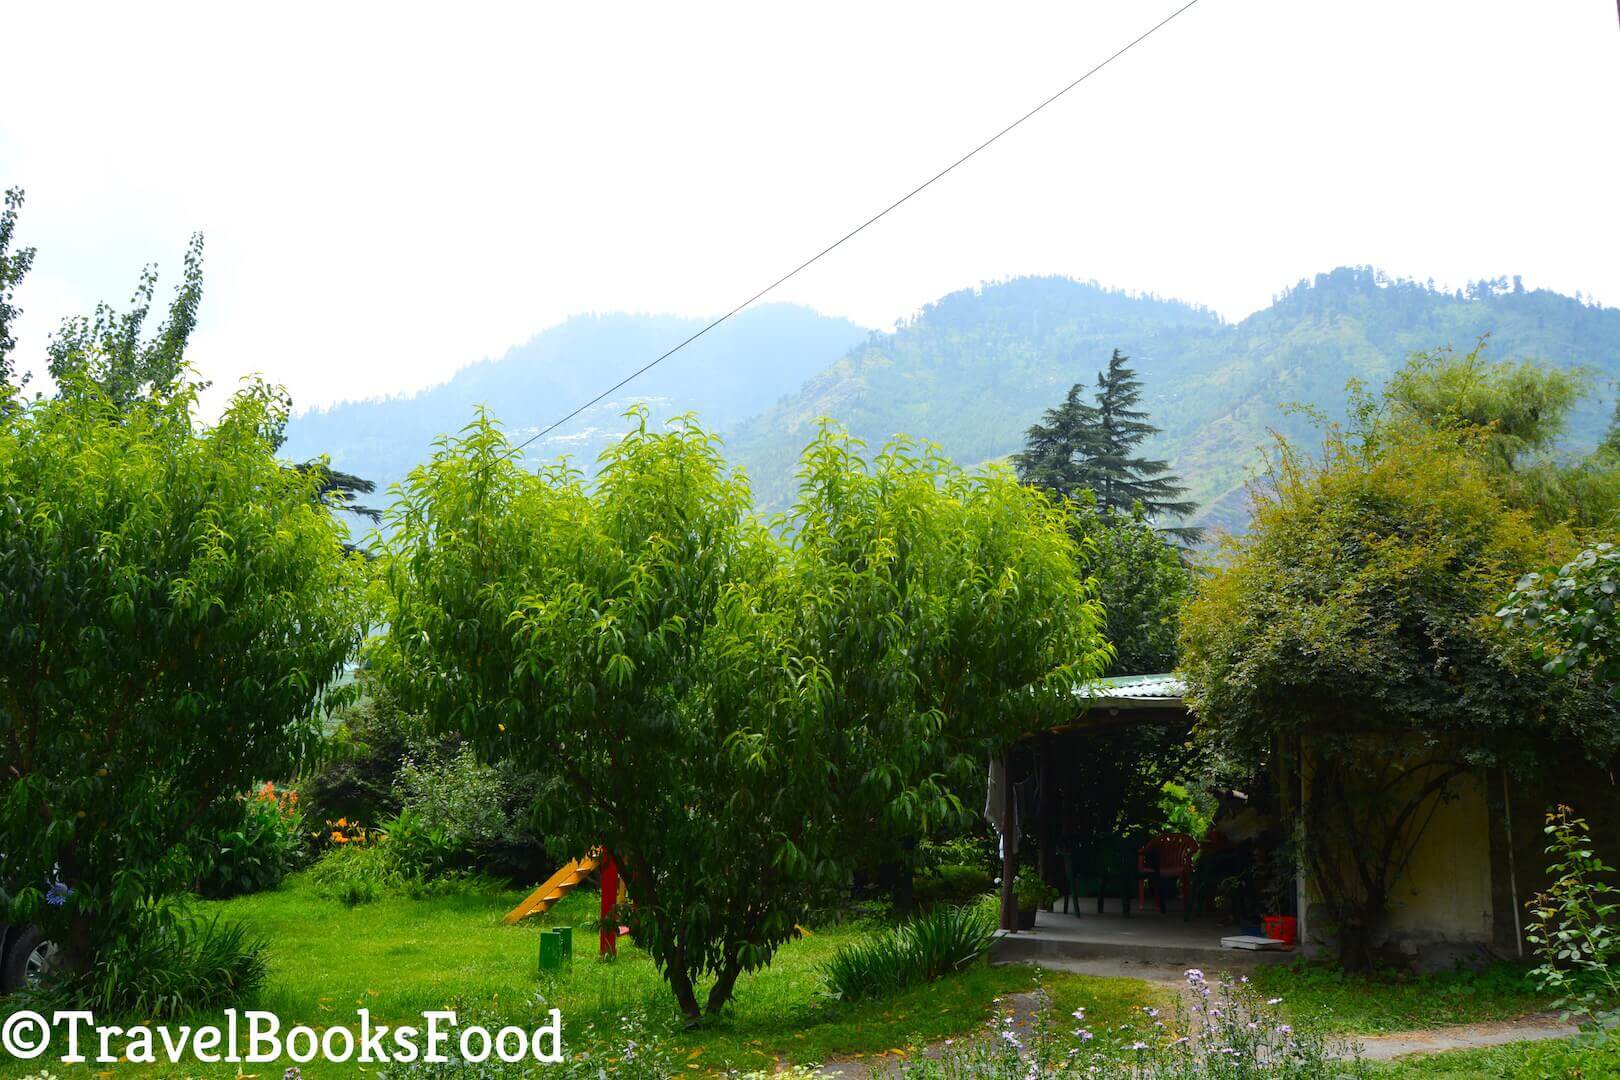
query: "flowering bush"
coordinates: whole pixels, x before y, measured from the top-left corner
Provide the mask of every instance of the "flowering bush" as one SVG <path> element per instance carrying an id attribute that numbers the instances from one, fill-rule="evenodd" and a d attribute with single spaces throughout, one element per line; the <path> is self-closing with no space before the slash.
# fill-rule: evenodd
<path id="1" fill-rule="evenodd" d="M 226 801 L 199 831 L 199 872 L 195 889 L 206 897 L 221 898 L 273 888 L 304 859 L 306 851 L 303 819 L 297 791 L 288 788 L 278 789 L 273 781 L 267 781 L 254 790 Z"/>

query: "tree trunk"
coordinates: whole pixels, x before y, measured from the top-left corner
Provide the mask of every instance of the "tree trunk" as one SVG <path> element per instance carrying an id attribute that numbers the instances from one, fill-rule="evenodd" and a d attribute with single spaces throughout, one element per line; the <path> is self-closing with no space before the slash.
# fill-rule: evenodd
<path id="1" fill-rule="evenodd" d="M 700 1023 L 703 1015 L 697 1000 L 691 977 L 684 969 L 684 965 L 678 966 L 672 963 L 666 970 L 666 975 L 681 1012 L 688 1022 L 688 1026 L 695 1026 Z"/>
<path id="2" fill-rule="evenodd" d="M 731 997 L 737 980 L 741 972 L 741 964 L 734 958 L 727 958 L 724 966 L 712 987 L 708 997 L 706 1012 L 709 1017 L 716 1016 Z"/>
<path id="3" fill-rule="evenodd" d="M 915 907 L 915 859 L 916 837 L 908 837 L 901 841 L 902 853 L 894 865 L 894 876 L 891 889 L 891 901 L 896 912 L 903 916 L 910 915 Z"/>

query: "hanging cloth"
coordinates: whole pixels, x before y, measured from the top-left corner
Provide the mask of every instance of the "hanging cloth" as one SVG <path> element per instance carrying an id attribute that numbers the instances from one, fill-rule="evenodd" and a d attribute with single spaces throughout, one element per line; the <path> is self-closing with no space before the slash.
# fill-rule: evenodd
<path id="1" fill-rule="evenodd" d="M 1000 758 L 992 758 L 989 763 L 987 777 L 987 796 L 983 816 L 996 832 L 999 840 L 998 848 L 1004 858 L 1009 854 L 1016 854 L 1019 846 L 1018 811 L 1015 798 L 1011 820 L 1006 819 L 1006 789 L 1008 782 L 1006 770 Z"/>

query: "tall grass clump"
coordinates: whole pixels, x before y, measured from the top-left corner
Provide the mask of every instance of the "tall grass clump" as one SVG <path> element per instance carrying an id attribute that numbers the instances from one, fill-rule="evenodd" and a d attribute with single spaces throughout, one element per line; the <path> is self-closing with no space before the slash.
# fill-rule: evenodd
<path id="1" fill-rule="evenodd" d="M 928 910 L 896 928 L 839 949 L 823 968 L 828 986 L 841 1000 L 856 1001 L 889 995 L 904 988 L 937 979 L 970 966 L 984 955 L 995 935 L 997 924 L 996 909 L 986 902 L 962 907 L 941 906 Z"/>
<path id="2" fill-rule="evenodd" d="M 203 919 L 170 910 L 147 908 L 86 970 L 54 972 L 35 993 L 46 1007 L 86 1009 L 111 1016 L 135 1016 L 160 1020 L 179 1019 L 194 1013 L 234 1003 L 261 986 L 268 972 L 265 944 L 239 924 Z"/>

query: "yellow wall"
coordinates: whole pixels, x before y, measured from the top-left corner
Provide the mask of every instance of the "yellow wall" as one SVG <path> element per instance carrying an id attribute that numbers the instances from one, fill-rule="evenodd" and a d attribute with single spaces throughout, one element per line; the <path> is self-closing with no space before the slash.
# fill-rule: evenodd
<path id="1" fill-rule="evenodd" d="M 1394 937 L 1411 942 L 1491 943 L 1493 929 L 1489 821 L 1481 775 L 1475 771 L 1453 782 L 1452 799 L 1439 805 L 1393 894 L 1388 925 Z"/>
<path id="2" fill-rule="evenodd" d="M 1404 943 L 1420 948 L 1426 944 L 1491 945 L 1493 936 L 1490 823 L 1481 773 L 1474 772 L 1455 779 L 1450 786 L 1447 798 L 1440 802 L 1394 889 L 1385 926 L 1385 941 Z M 1313 907 L 1305 931 L 1313 944 L 1325 943 L 1324 928 L 1318 920 L 1325 914 Z M 1306 881 L 1304 893 L 1314 905 L 1316 893 Z"/>

